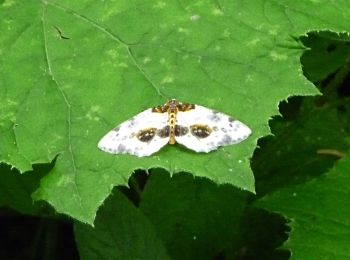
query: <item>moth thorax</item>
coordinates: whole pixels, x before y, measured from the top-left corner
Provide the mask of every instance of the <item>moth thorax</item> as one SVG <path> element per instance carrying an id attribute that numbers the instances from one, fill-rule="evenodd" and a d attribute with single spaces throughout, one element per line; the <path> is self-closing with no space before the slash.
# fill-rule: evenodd
<path id="1" fill-rule="evenodd" d="M 170 99 L 172 100 L 168 101 L 169 109 L 172 110 L 177 109 L 179 102 L 174 99 Z"/>

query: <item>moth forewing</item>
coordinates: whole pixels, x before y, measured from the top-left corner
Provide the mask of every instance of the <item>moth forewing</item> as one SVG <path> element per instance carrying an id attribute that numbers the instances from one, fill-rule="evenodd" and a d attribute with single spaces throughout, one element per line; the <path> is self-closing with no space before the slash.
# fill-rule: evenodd
<path id="1" fill-rule="evenodd" d="M 238 143 L 246 139 L 251 133 L 251 129 L 241 122 L 232 118 L 225 114 L 199 105 L 195 105 L 195 108 L 189 111 L 183 112 L 179 112 L 177 118 L 177 124 L 190 129 L 187 134 L 175 137 L 177 142 L 197 152 L 208 152 L 217 149 L 218 147 Z"/>
<path id="2" fill-rule="evenodd" d="M 152 109 L 147 109 L 121 124 L 109 132 L 102 138 L 98 144 L 98 147 L 103 151 L 115 154 L 123 154 L 128 153 L 139 157 L 148 156 L 160 150 L 163 146 L 167 144 L 169 139 L 166 135 L 160 136 L 158 129 L 164 129 L 167 125 L 167 115 L 162 113 L 156 113 L 152 112 Z"/>

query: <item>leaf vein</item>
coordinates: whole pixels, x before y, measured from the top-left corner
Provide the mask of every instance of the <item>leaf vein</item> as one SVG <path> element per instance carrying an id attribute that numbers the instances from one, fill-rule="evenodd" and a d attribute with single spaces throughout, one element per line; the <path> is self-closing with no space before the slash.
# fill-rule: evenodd
<path id="1" fill-rule="evenodd" d="M 62 97 L 67 107 L 67 112 L 68 134 L 68 151 L 70 155 L 73 168 L 74 177 L 73 186 L 78 196 L 78 203 L 81 209 L 82 207 L 82 200 L 79 189 L 77 183 L 77 169 L 74 155 L 72 146 L 71 133 L 71 123 L 72 125 L 71 117 L 72 119 L 71 110 L 71 105 L 66 94 L 63 90 L 62 87 L 55 77 L 53 72 L 49 55 L 49 53 L 47 41 L 46 26 L 46 6 L 45 2 L 43 2 L 43 6 L 42 21 L 44 41 L 45 57 L 48 69 L 48 73 L 51 77 Z"/>

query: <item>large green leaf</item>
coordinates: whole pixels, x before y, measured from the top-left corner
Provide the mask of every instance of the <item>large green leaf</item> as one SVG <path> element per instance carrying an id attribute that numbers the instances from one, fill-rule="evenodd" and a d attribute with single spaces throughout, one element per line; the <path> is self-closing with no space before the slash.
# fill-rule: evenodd
<path id="1" fill-rule="evenodd" d="M 242 237 L 240 233 L 240 226 L 244 212 L 246 200 L 248 194 L 229 185 L 216 186 L 216 184 L 204 179 L 194 179 L 190 174 L 179 174 L 172 177 L 158 171 L 153 171 L 140 197 L 140 203 L 139 207 L 152 223 L 160 237 L 166 246 L 172 259 L 213 259 L 222 257 L 226 259 L 232 259 L 242 254 L 240 244 Z"/>
<path id="2" fill-rule="evenodd" d="M 339 235 L 340 247 L 326 242 L 330 233 L 327 222 L 321 220 L 323 212 L 334 211 L 334 207 L 340 207 L 345 201 L 347 196 L 337 196 L 326 186 L 333 187 L 337 186 L 324 176 L 318 177 L 323 173 L 328 172 L 336 160 L 343 155 L 350 146 L 349 132 L 350 128 L 349 114 L 350 110 L 350 103 L 345 90 L 347 83 L 342 84 L 345 78 L 348 67 L 338 49 L 342 49 L 343 54 L 347 53 L 346 45 L 339 43 L 339 38 L 327 39 L 311 33 L 311 37 L 303 41 L 312 47 L 311 51 L 302 58 L 305 73 L 315 80 L 319 80 L 328 77 L 327 81 L 320 84 L 325 93 L 324 97 L 292 98 L 279 106 L 284 118 L 275 118 L 271 123 L 272 132 L 276 135 L 260 142 L 262 148 L 254 155 L 253 166 L 257 182 L 257 192 L 260 197 L 278 190 L 272 196 L 268 195 L 257 203 L 267 209 L 280 213 L 287 219 L 292 220 L 290 238 L 285 244 L 284 249 L 289 249 L 296 259 L 342 258 L 343 251 L 341 244 L 347 242 Z M 321 68 L 320 57 L 331 45 L 331 57 L 327 57 L 327 65 Z M 339 218 L 346 218 L 347 212 L 339 214 Z M 323 250 L 329 250 L 328 254 L 323 254 Z M 334 76 L 328 75 L 337 70 Z M 274 160 L 267 160 L 273 156 Z M 319 185 L 310 185 L 315 182 Z M 281 190 L 281 187 L 290 187 Z M 333 222 L 334 218 L 327 221 Z M 331 236 L 337 236 L 334 232 Z M 306 182 L 309 184 L 299 185 Z M 259 244 L 260 239 L 256 239 Z M 327 200 L 331 198 L 332 202 Z"/>
<path id="3" fill-rule="evenodd" d="M 329 173 L 321 177 L 295 187 L 291 187 L 285 188 L 261 199 L 257 204 L 265 208 L 282 214 L 287 218 L 291 220 L 290 225 L 292 229 L 288 240 L 284 245 L 292 251 L 292 256 L 296 259 L 349 259 L 350 253 L 349 243 L 350 223 L 349 219 L 350 211 L 350 203 L 349 205 L 350 191 L 349 185 L 350 179 L 350 152 L 346 157 L 339 161 Z"/>
<path id="4" fill-rule="evenodd" d="M 319 92 L 303 77 L 299 59 L 304 47 L 294 39 L 312 29 L 349 30 L 349 8 L 347 3 L 271 1 L 256 1 L 188 2 L 168 1 L 160 2 L 128 1 L 108 2 L 86 1 L 4 1 L 0 10 L 2 37 L 0 41 L 1 87 L 0 160 L 16 167 L 22 171 L 28 171 L 33 163 L 50 161 L 58 154 L 56 165 L 49 175 L 42 180 L 35 198 L 47 200 L 56 210 L 70 215 L 82 221 L 92 223 L 96 210 L 109 193 L 114 185 L 125 185 L 130 174 L 137 168 L 161 167 L 171 172 L 187 171 L 197 176 L 207 177 L 217 183 L 229 183 L 250 191 L 254 191 L 253 175 L 249 167 L 249 160 L 258 138 L 269 133 L 267 122 L 271 116 L 278 113 L 278 102 L 291 95 L 311 95 Z M 142 159 L 131 156 L 113 156 L 100 152 L 96 147 L 98 140 L 111 128 L 144 109 L 162 103 L 170 97 L 207 106 L 229 114 L 241 120 L 252 128 L 253 134 L 248 140 L 238 145 L 223 148 L 209 154 L 197 154 L 178 147 L 167 147 L 152 157 Z"/>

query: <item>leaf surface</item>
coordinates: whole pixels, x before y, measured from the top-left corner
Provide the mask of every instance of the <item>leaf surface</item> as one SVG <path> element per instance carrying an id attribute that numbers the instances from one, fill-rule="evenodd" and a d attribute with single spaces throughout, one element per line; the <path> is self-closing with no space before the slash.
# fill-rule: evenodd
<path id="1" fill-rule="evenodd" d="M 59 212 L 65 213 L 84 222 L 92 223 L 97 209 L 108 195 L 114 185 L 125 185 L 129 176 L 135 169 L 164 168 L 172 174 L 181 171 L 189 172 L 196 176 L 206 177 L 217 183 L 229 183 L 246 190 L 254 192 L 254 179 L 248 163 L 258 138 L 269 133 L 267 122 L 274 115 L 278 114 L 278 102 L 292 95 L 313 95 L 319 92 L 303 77 L 299 59 L 304 47 L 294 39 L 311 29 L 348 30 L 350 9 L 341 3 L 316 2 L 264 1 L 226 1 L 209 3 L 168 1 L 164 2 L 120 1 L 116 2 L 76 1 L 6 1 L 1 5 L 0 14 L 3 21 L 0 26 L 3 36 L 0 42 L 1 87 L 0 160 L 16 167 L 22 171 L 30 170 L 32 164 L 50 161 L 58 155 L 55 167 L 42 181 L 35 198 L 47 200 Z M 126 155 L 114 156 L 100 152 L 95 145 L 106 132 L 144 109 L 164 103 L 169 98 L 199 104 L 229 114 L 247 124 L 254 134 L 242 144 L 222 148 L 209 154 L 197 154 L 178 146 L 168 146 L 153 156 L 146 158 L 138 158 Z"/>

